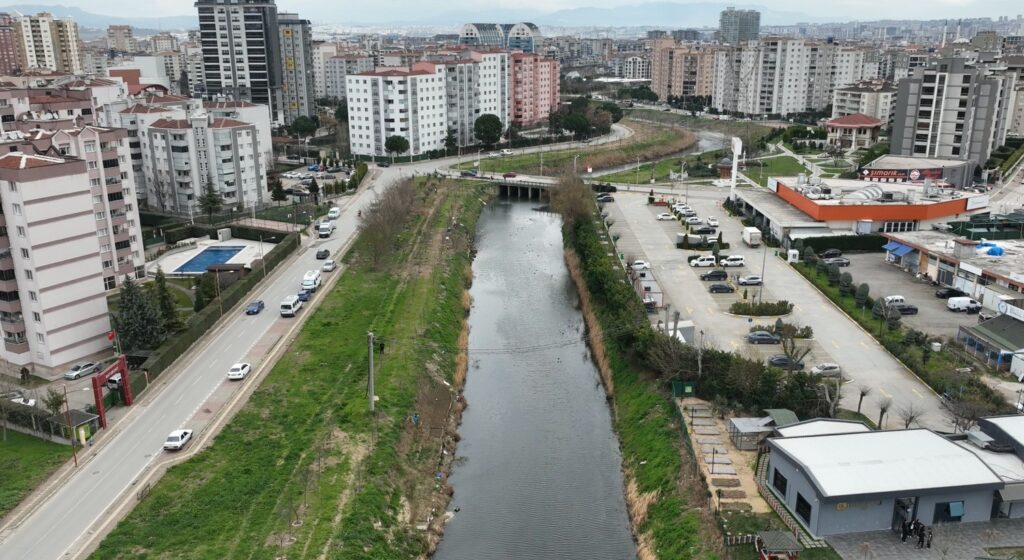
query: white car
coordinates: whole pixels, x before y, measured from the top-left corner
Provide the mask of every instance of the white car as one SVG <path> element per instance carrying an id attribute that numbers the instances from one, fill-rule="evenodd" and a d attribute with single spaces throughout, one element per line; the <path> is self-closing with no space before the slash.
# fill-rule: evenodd
<path id="1" fill-rule="evenodd" d="M 666 220 L 674 220 L 676 219 L 674 215 L 670 213 L 661 213 L 657 215 L 657 220 L 661 221 Z"/>
<path id="2" fill-rule="evenodd" d="M 632 270 L 637 271 L 650 269 L 651 267 L 650 263 L 645 261 L 639 260 L 635 260 L 631 265 Z"/>
<path id="3" fill-rule="evenodd" d="M 242 380 L 251 372 L 251 366 L 247 363 L 235 363 L 230 369 L 226 377 L 230 380 Z"/>
<path id="4" fill-rule="evenodd" d="M 26 406 L 34 407 L 37 401 L 35 399 L 31 399 L 26 397 L 18 397 L 11 399 L 11 403 L 12 402 Z"/>
<path id="5" fill-rule="evenodd" d="M 758 275 L 746 275 L 748 276 L 743 276 L 738 279 L 738 285 L 749 286 L 762 285 L 763 281 L 762 277 Z"/>
<path id="6" fill-rule="evenodd" d="M 330 272 L 335 270 L 337 265 L 334 260 L 328 259 L 324 264 L 322 268 L 323 272 Z"/>
<path id="7" fill-rule="evenodd" d="M 699 225 L 703 222 L 702 221 L 699 217 L 695 216 L 685 217 L 684 223 L 688 225 Z"/>
<path id="8" fill-rule="evenodd" d="M 676 203 L 671 207 L 675 210 L 683 211 L 684 210 L 688 210 L 691 208 L 687 205 L 689 204 L 681 203 Z"/>
<path id="9" fill-rule="evenodd" d="M 719 263 L 721 267 L 735 266 L 739 267 L 745 265 L 745 260 L 744 256 L 740 255 L 733 255 L 721 258 Z"/>
<path id="10" fill-rule="evenodd" d="M 193 434 L 193 430 L 183 429 L 173 431 L 169 434 L 163 445 L 164 450 L 181 450 L 191 439 Z"/>
<path id="11" fill-rule="evenodd" d="M 708 226 L 717 227 L 719 226 L 719 221 L 714 217 L 709 217 L 706 219 L 706 223 Z"/>
<path id="12" fill-rule="evenodd" d="M 825 362 L 827 363 L 821 363 L 813 367 L 809 372 L 813 375 L 819 375 L 825 377 L 837 377 L 841 376 L 841 367 L 835 363 Z"/>

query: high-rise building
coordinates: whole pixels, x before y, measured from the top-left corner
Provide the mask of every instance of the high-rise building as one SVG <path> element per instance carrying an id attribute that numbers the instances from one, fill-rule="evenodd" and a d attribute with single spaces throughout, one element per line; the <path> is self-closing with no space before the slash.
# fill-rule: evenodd
<path id="1" fill-rule="evenodd" d="M 333 42 L 315 41 L 312 44 L 313 80 L 314 80 L 314 96 L 318 99 L 327 97 L 326 78 L 326 68 L 327 60 L 338 54 L 338 44 Z"/>
<path id="2" fill-rule="evenodd" d="M 19 31 L 12 17 L 6 13 L 0 13 L 0 75 L 11 75 L 17 73 L 21 70 L 22 58 L 20 44 L 20 38 Z"/>
<path id="3" fill-rule="evenodd" d="M 20 37 L 20 45 L 23 58 L 23 69 L 47 69 L 67 73 L 78 73 L 82 71 L 82 65 L 77 24 L 69 18 L 61 19 L 44 12 L 33 16 L 21 15 L 14 18 Z"/>
<path id="4" fill-rule="evenodd" d="M 327 59 L 325 63 L 325 97 L 341 100 L 347 98 L 346 85 L 347 76 L 372 71 L 375 67 L 373 57 L 366 55 L 346 55 L 342 56 L 334 56 Z"/>
<path id="5" fill-rule="evenodd" d="M 512 24 L 476 23 L 465 24 L 460 33 L 459 43 L 463 45 L 499 48 L 534 53 L 539 52 L 543 38 L 538 27 L 534 23 L 523 22 Z"/>
<path id="6" fill-rule="evenodd" d="M 680 30 L 672 30 L 671 35 L 672 39 L 677 42 L 695 42 L 700 40 L 700 31 L 693 29 L 682 29 Z"/>
<path id="7" fill-rule="evenodd" d="M 714 83 L 714 52 L 708 48 L 693 46 L 666 46 L 656 49 L 652 56 L 651 73 L 652 89 L 662 101 L 671 97 L 707 96 L 712 94 Z"/>
<path id="8" fill-rule="evenodd" d="M 510 65 L 509 52 L 496 51 L 478 52 L 469 51 L 463 53 L 461 58 L 440 63 L 445 73 L 445 83 L 441 89 L 442 94 L 447 95 L 448 121 L 446 130 L 454 131 L 460 147 L 478 143 L 475 137 L 474 128 L 476 119 L 485 114 L 493 114 L 500 119 L 504 130 L 511 122 L 511 90 L 509 82 Z"/>
<path id="9" fill-rule="evenodd" d="M 1017 75 L 1011 72 L 997 73 L 972 65 L 960 58 L 943 58 L 926 67 L 915 69 L 913 76 L 900 82 L 891 137 L 891 153 L 897 155 L 930 158 L 949 158 L 970 161 L 977 165 L 983 165 L 994 149 L 1004 144 L 1010 121 Z"/>
<path id="10" fill-rule="evenodd" d="M 861 114 L 876 118 L 886 126 L 892 121 L 897 91 L 895 86 L 890 82 L 879 80 L 873 80 L 836 88 L 833 95 L 832 109 L 832 119 L 855 114 Z"/>
<path id="11" fill-rule="evenodd" d="M 130 25 L 110 25 L 107 30 L 106 39 L 107 48 L 111 50 L 122 52 L 138 52 L 138 47 L 137 42 L 133 35 L 133 31 Z"/>
<path id="12" fill-rule="evenodd" d="M 276 104 L 281 83 L 280 55 L 277 8 L 273 0 L 196 0 L 204 62 L 204 90 L 208 96 L 224 95 L 269 106 L 276 120 L 281 120 Z"/>
<path id="13" fill-rule="evenodd" d="M 744 41 L 756 40 L 759 36 L 760 26 L 760 12 L 753 10 L 737 10 L 733 7 L 727 7 L 720 15 L 719 38 L 721 42 L 735 45 Z"/>
<path id="14" fill-rule="evenodd" d="M 278 104 L 283 122 L 290 124 L 299 116 L 312 116 L 315 110 L 314 82 L 310 24 L 309 20 L 301 19 L 295 13 L 279 13 L 278 17 L 281 73 L 280 103 Z"/>
<path id="15" fill-rule="evenodd" d="M 511 58 L 512 63 L 511 80 L 511 106 L 512 110 L 511 121 L 520 127 L 546 123 L 550 114 L 558 109 L 560 98 L 560 65 L 558 60 L 528 53 L 512 53 Z"/>
<path id="16" fill-rule="evenodd" d="M 169 33 L 165 32 L 154 35 L 149 38 L 150 44 L 150 50 L 153 52 L 170 52 L 178 50 L 178 42 L 176 37 Z"/>

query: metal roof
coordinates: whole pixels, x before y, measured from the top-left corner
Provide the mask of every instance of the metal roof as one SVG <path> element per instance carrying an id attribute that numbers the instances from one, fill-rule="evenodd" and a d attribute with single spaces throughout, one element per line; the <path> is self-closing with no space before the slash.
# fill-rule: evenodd
<path id="1" fill-rule="evenodd" d="M 1015 352 L 1024 348 L 1024 323 L 1008 315 L 1004 314 L 972 326 L 963 326 L 964 330 L 998 345 L 1007 352 Z"/>
<path id="2" fill-rule="evenodd" d="M 792 424 L 784 427 L 777 428 L 776 431 L 782 437 L 791 437 L 849 433 L 862 432 L 871 431 L 863 422 L 837 419 L 818 418 Z"/>
<path id="3" fill-rule="evenodd" d="M 781 427 L 797 423 L 799 419 L 795 413 L 788 409 L 765 409 L 764 412 L 770 416 L 775 427 Z"/>
<path id="4" fill-rule="evenodd" d="M 926 429 L 912 429 L 815 436 L 768 439 L 768 443 L 776 451 L 802 466 L 809 479 L 824 498 L 939 489 L 983 486 L 1002 487 L 1002 480 L 976 455 L 936 433 Z"/>

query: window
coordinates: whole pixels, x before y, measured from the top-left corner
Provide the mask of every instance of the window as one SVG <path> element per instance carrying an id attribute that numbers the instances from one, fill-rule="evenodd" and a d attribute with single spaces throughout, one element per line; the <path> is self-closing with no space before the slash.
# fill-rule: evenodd
<path id="1" fill-rule="evenodd" d="M 13 213 L 16 215 L 21 215 L 22 212 L 21 205 L 13 202 L 12 207 Z"/>
<path id="2" fill-rule="evenodd" d="M 104 244 L 102 245 L 101 246 L 101 252 L 110 252 L 112 247 L 111 248 L 111 244 Z"/>
<path id="3" fill-rule="evenodd" d="M 27 280 L 31 280 L 34 278 L 33 271 L 27 269 L 23 271 Z"/>
<path id="4" fill-rule="evenodd" d="M 26 233 L 25 228 L 22 226 L 17 226 L 16 229 L 17 232 L 19 237 L 25 237 Z"/>
<path id="5" fill-rule="evenodd" d="M 84 144 L 84 151 L 87 153 L 91 153 L 95 152 L 96 148 L 96 144 L 92 141 L 89 141 Z"/>
<path id="6" fill-rule="evenodd" d="M 89 161 L 88 164 L 88 169 L 93 170 L 97 169 L 97 163 L 94 161 Z"/>
<path id="7" fill-rule="evenodd" d="M 965 509 L 963 500 L 954 502 L 944 502 L 936 503 L 933 523 L 956 522 L 961 522 Z"/>
<path id="8" fill-rule="evenodd" d="M 805 523 L 810 524 L 812 509 L 811 504 L 799 493 L 797 493 L 796 508 L 796 512 L 799 517 L 804 520 Z"/>
<path id="9" fill-rule="evenodd" d="M 27 259 L 31 257 L 30 256 L 28 249 L 24 248 L 21 249 L 21 254 L 23 258 Z"/>
<path id="10" fill-rule="evenodd" d="M 104 277 L 104 290 L 113 290 L 116 286 L 116 281 L 114 276 Z"/>
<path id="11" fill-rule="evenodd" d="M 100 179 L 98 178 L 94 178 L 90 179 L 90 186 L 92 187 L 96 187 L 101 185 Z M 95 200 L 96 196 L 95 198 L 94 196 L 94 202 Z"/>
<path id="12" fill-rule="evenodd" d="M 788 479 L 777 470 L 775 470 L 774 473 L 772 483 L 773 486 L 779 493 L 783 498 L 785 498 L 788 485 Z"/>
<path id="13" fill-rule="evenodd" d="M 9 191 L 12 192 L 17 192 L 17 186 L 16 182 L 12 181 L 10 182 L 9 183 Z"/>
<path id="14" fill-rule="evenodd" d="M 92 198 L 94 204 L 98 204 L 102 203 L 102 199 L 103 200 L 101 195 L 94 195 Z"/>
<path id="15" fill-rule="evenodd" d="M 38 323 L 41 322 L 41 315 L 37 312 L 33 312 L 33 317 L 34 321 Z"/>
<path id="16" fill-rule="evenodd" d="M 94 216 L 96 220 L 104 220 L 106 217 L 106 213 L 104 212 L 95 212 Z"/>
<path id="17" fill-rule="evenodd" d="M 41 333 L 36 333 L 37 342 L 42 343 L 44 342 L 44 335 Z"/>
<path id="18" fill-rule="evenodd" d="M 35 291 L 29 291 L 29 297 L 31 301 L 38 301 L 37 295 Z"/>

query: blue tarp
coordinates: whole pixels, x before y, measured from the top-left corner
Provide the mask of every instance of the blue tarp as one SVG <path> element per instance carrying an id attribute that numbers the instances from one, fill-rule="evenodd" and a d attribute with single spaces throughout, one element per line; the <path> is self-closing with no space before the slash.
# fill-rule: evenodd
<path id="1" fill-rule="evenodd" d="M 895 256 L 902 257 L 911 252 L 915 250 L 911 246 L 902 245 L 896 249 L 891 251 Z"/>
<path id="2" fill-rule="evenodd" d="M 898 248 L 902 246 L 900 243 L 892 241 L 890 241 L 890 242 L 883 246 L 882 248 L 887 251 L 891 251 Z"/>

